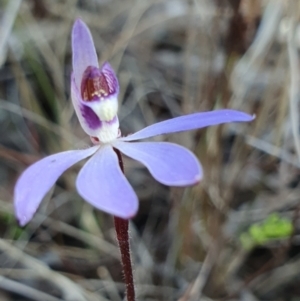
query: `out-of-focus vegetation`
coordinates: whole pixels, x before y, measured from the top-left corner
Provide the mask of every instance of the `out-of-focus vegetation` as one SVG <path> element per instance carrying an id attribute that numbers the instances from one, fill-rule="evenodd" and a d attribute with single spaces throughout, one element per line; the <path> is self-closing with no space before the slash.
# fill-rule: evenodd
<path id="1" fill-rule="evenodd" d="M 256 114 L 256 120 L 248 124 L 233 124 L 155 138 L 176 142 L 194 151 L 203 165 L 205 177 L 199 185 L 187 188 L 169 188 L 157 183 L 141 165 L 126 158 L 125 173 L 140 198 L 139 214 L 131 222 L 131 243 L 138 300 L 190 301 L 205 300 L 300 300 L 300 266 L 299 228 L 300 182 L 299 93 L 300 68 L 299 61 L 300 31 L 299 23 L 300 11 L 299 0 L 154 0 L 92 0 L 86 1 L 64 0 L 1 0 L 0 6 L 0 299 L 4 301 L 36 300 L 41 301 L 122 300 L 124 289 L 118 251 L 111 217 L 90 207 L 78 196 L 74 183 L 80 164 L 72 168 L 60 178 L 55 187 L 47 196 L 35 217 L 24 229 L 18 227 L 13 214 L 13 189 L 16 179 L 27 166 L 46 155 L 65 150 L 85 147 L 91 143 L 75 117 L 70 98 L 71 49 L 70 34 L 74 20 L 80 16 L 90 27 L 101 62 L 108 60 L 117 72 L 121 88 L 119 97 L 121 129 L 124 136 L 155 122 L 184 114 L 221 108 L 233 108 Z"/>
<path id="2" fill-rule="evenodd" d="M 255 223 L 250 226 L 248 231 L 242 233 L 240 237 L 241 242 L 245 249 L 250 249 L 258 245 L 262 245 L 267 243 L 273 240 L 279 239 L 288 238 L 292 235 L 293 231 L 293 225 L 291 221 L 285 218 L 281 218 L 275 213 L 269 216 L 261 223 Z"/>

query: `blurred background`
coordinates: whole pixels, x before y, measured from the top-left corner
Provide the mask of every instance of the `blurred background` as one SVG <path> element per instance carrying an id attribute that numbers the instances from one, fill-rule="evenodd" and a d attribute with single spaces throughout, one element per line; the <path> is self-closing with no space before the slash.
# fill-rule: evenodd
<path id="1" fill-rule="evenodd" d="M 50 154 L 70 149 L 79 149 L 91 144 L 76 118 L 70 99 L 71 48 L 70 35 L 74 20 L 79 16 L 87 23 L 92 32 L 100 62 L 109 61 L 117 73 L 121 87 L 119 116 L 122 134 L 129 134 L 155 122 L 189 113 L 225 108 L 237 109 L 256 115 L 255 121 L 248 124 L 232 124 L 154 138 L 158 141 L 172 141 L 188 147 L 197 155 L 204 168 L 204 179 L 196 186 L 185 188 L 170 188 L 157 183 L 142 165 L 125 158 L 125 173 L 139 197 L 141 208 L 131 224 L 131 241 L 135 280 L 138 300 L 172 300 L 185 301 L 208 300 L 300 300 L 300 252 L 299 195 L 300 185 L 299 90 L 300 4 L 298 0 L 138 0 L 61 0 L 0 0 L 0 297 L 2 301 L 20 300 L 55 301 L 124 300 L 124 286 L 112 217 L 89 206 L 77 193 L 74 183 L 82 162 L 66 172 L 47 196 L 32 221 L 24 229 L 18 226 L 13 213 L 13 187 L 20 173 L 32 163 Z"/>

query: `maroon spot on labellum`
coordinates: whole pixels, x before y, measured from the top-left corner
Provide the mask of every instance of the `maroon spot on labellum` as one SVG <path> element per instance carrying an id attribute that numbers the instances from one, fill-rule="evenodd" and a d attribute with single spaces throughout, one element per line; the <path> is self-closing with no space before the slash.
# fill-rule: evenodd
<path id="1" fill-rule="evenodd" d="M 87 101 L 87 102 L 91 101 L 98 100 L 102 97 L 106 97 L 112 93 L 111 89 L 110 88 L 109 83 L 104 73 L 98 68 L 92 66 L 88 66 L 83 75 L 83 77 L 81 85 L 81 92 L 83 101 Z"/>
<path id="2" fill-rule="evenodd" d="M 90 136 L 90 138 L 93 144 L 95 145 L 100 144 L 100 142 L 99 138 L 92 136 Z"/>

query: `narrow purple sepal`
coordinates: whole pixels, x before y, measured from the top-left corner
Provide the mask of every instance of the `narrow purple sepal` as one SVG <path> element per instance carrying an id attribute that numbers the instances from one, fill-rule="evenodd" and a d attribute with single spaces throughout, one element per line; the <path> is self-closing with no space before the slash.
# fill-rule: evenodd
<path id="1" fill-rule="evenodd" d="M 149 126 L 129 136 L 120 138 L 119 140 L 124 141 L 132 141 L 152 137 L 158 135 L 171 133 L 190 130 L 203 128 L 209 126 L 216 125 L 224 123 L 233 122 L 246 122 L 251 121 L 256 117 L 240 111 L 225 109 L 223 110 L 218 110 L 191 114 L 178 117 L 157 123 Z"/>
<path id="2" fill-rule="evenodd" d="M 73 25 L 72 36 L 72 42 L 73 64 L 73 68 L 75 79 L 75 83 L 80 90 L 82 77 L 85 70 L 89 66 L 99 67 L 98 60 L 95 48 L 92 37 L 90 31 L 85 23 L 81 19 L 77 19 Z"/>
<path id="3" fill-rule="evenodd" d="M 120 169 L 117 156 L 110 145 L 104 145 L 99 150 L 84 166 L 81 170 L 77 178 L 76 184 L 79 194 L 88 202 L 93 206 L 101 210 L 118 217 L 126 219 L 132 218 L 136 213 L 138 209 L 138 199 L 133 189 Z"/>
<path id="4" fill-rule="evenodd" d="M 14 205 L 17 218 L 21 226 L 23 226 L 28 223 L 33 216 L 41 202 L 43 198 L 64 171 L 76 163 L 93 154 L 98 148 L 97 146 L 88 149 L 63 152 L 49 156 L 35 163 L 29 167 L 22 173 L 15 186 L 14 193 Z"/>
<path id="5" fill-rule="evenodd" d="M 202 169 L 199 162 L 193 153 L 181 146 L 176 144 L 165 142 L 133 142 L 131 143 L 116 141 L 112 144 L 123 153 L 129 157 L 138 161 L 145 165 L 155 179 L 163 184 L 170 186 L 184 186 L 196 184 L 202 179 Z"/>

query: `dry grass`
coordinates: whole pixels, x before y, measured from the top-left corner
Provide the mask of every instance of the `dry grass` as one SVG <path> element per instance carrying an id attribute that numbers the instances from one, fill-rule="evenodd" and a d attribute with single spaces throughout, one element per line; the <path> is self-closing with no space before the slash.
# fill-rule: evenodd
<path id="1" fill-rule="evenodd" d="M 203 165 L 206 176 L 199 185 L 184 189 L 164 187 L 153 180 L 147 171 L 138 164 L 129 160 L 125 161 L 126 175 L 140 198 L 140 211 L 131 224 L 131 243 L 138 300 L 190 301 L 203 300 L 299 300 L 299 197 L 300 193 L 299 86 L 300 8 L 298 0 L 227 0 L 173 0 L 141 1 L 125 0 L 56 1 L 50 0 L 5 0 L 0 5 L 0 173 L 0 299 L 4 301 L 35 300 L 66 300 L 70 301 L 93 300 L 122 300 L 124 288 L 112 220 L 108 215 L 94 210 L 76 194 L 74 180 L 79 169 L 78 164 L 64 175 L 44 201 L 38 213 L 26 228 L 19 228 L 13 216 L 12 193 L 15 181 L 23 169 L 45 155 L 69 149 L 80 148 L 90 143 L 75 117 L 70 100 L 69 81 L 71 69 L 70 31 L 74 20 L 80 15 L 92 31 L 101 62 L 108 60 L 117 72 L 121 87 L 119 115 L 123 134 L 129 134 L 146 125 L 178 115 L 221 108 L 233 108 L 256 114 L 256 120 L 250 124 L 235 124 L 155 138 L 179 143 L 194 151 Z M 252 225 L 262 223 L 274 212 L 294 226 L 293 234 L 264 241 L 247 249 L 240 239 Z"/>

